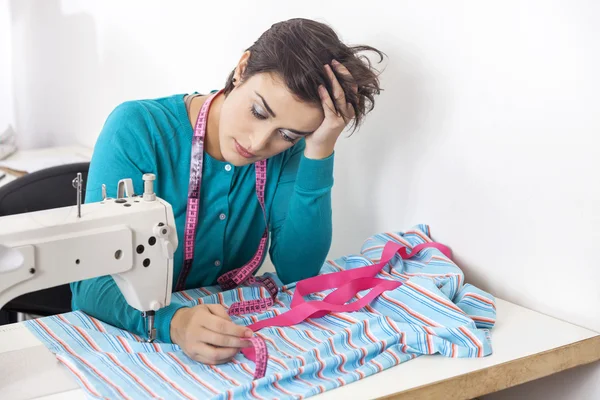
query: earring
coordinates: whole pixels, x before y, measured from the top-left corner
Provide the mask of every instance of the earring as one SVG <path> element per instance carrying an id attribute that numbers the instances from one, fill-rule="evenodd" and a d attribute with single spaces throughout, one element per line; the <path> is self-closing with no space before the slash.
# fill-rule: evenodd
<path id="1" fill-rule="evenodd" d="M 235 83 L 236 82 L 236 78 L 233 78 L 232 82 Z"/>

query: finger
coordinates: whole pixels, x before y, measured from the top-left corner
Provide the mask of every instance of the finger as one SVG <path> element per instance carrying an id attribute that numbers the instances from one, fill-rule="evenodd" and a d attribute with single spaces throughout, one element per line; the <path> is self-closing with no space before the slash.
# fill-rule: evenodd
<path id="1" fill-rule="evenodd" d="M 332 64 L 338 74 L 344 76 L 344 77 L 347 81 L 352 82 L 351 86 L 354 93 L 357 94 L 358 92 L 358 86 L 355 81 L 355 80 L 349 70 L 341 63 L 336 60 L 332 60 Z"/>
<path id="2" fill-rule="evenodd" d="M 323 108 L 326 118 L 331 117 L 335 118 L 337 115 L 332 99 L 328 92 L 324 86 L 320 85 L 318 90 L 320 95 Z"/>
<path id="3" fill-rule="evenodd" d="M 208 305 L 209 311 L 217 317 L 222 318 L 228 321 L 232 321 L 226 310 L 222 305 L 218 304 L 212 304 Z M 254 334 L 252 330 L 247 327 L 244 331 L 244 337 L 252 337 Z M 250 341 L 242 339 L 242 347 L 252 347 L 252 343 Z"/>
<path id="4" fill-rule="evenodd" d="M 229 321 L 231 321 L 231 319 L 226 310 L 225 307 L 220 304 L 207 304 L 206 306 L 210 312 L 214 315 L 225 319 Z"/>
<path id="5" fill-rule="evenodd" d="M 197 330 L 198 339 L 202 342 L 216 346 L 222 347 L 237 348 L 242 348 L 247 347 L 247 340 L 244 340 L 238 337 L 217 332 L 202 327 Z"/>
<path id="6" fill-rule="evenodd" d="M 199 342 L 194 346 L 192 359 L 207 364 L 221 364 L 229 362 L 239 351 L 239 349 L 235 348 L 217 347 L 204 343 Z"/>
<path id="7" fill-rule="evenodd" d="M 351 103 L 347 103 L 346 108 L 346 112 L 343 114 L 345 114 L 346 122 L 354 118 L 355 116 L 355 111 Z"/>
<path id="8" fill-rule="evenodd" d="M 251 330 L 243 326 L 238 325 L 222 317 L 212 314 L 206 316 L 206 318 L 201 325 L 209 330 L 222 334 L 228 335 L 239 338 L 246 337 L 250 337 L 254 334 Z"/>
<path id="9" fill-rule="evenodd" d="M 345 108 L 346 104 L 346 100 L 344 91 L 336 77 L 330 65 L 326 65 L 327 73 L 332 85 L 334 101 L 338 109 L 341 113 Z"/>

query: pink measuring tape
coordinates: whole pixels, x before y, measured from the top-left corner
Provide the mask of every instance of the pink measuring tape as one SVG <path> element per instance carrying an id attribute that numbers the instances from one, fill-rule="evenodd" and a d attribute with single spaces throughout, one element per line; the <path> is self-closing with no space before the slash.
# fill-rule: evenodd
<path id="1" fill-rule="evenodd" d="M 254 331 L 269 326 L 290 326 L 301 322 L 308 318 L 322 317 L 330 312 L 350 312 L 359 310 L 385 291 L 399 287 L 403 283 L 374 277 L 398 253 L 404 259 L 411 258 L 424 248 L 436 248 L 451 259 L 451 251 L 445 246 L 435 242 L 416 245 L 409 255 L 405 246 L 394 242 L 388 242 L 384 248 L 380 262 L 371 266 L 317 276 L 297 282 L 289 311 L 272 318 L 262 320 L 249 326 Z M 234 303 L 227 311 L 231 315 L 263 311 L 273 305 L 278 293 L 278 287 L 272 279 L 267 277 L 254 277 L 253 274 L 262 261 L 268 238 L 268 225 L 265 208 L 264 191 L 267 176 L 266 159 L 255 163 L 257 197 L 263 211 L 266 227 L 254 257 L 244 266 L 228 272 L 217 278 L 222 290 L 230 290 L 244 283 L 263 285 L 270 294 L 269 298 Z M 182 291 L 193 261 L 204 152 L 204 140 L 209 107 L 218 92 L 205 101 L 198 116 L 193 138 L 185 232 L 184 239 L 184 265 L 177 281 L 176 291 Z M 255 336 L 249 339 L 254 347 L 242 349 L 242 353 L 249 359 L 255 362 L 254 379 L 265 376 L 268 359 L 267 346 L 262 338 Z M 322 300 L 306 302 L 303 296 L 316 292 L 330 289 L 335 289 Z M 345 304 L 363 290 L 370 290 L 366 295 L 354 302 Z"/>
<path id="2" fill-rule="evenodd" d="M 184 264 L 177 281 L 175 291 L 182 291 L 185 287 L 185 282 L 192 267 L 195 247 L 195 237 L 197 226 L 203 170 L 204 148 L 208 111 L 213 100 L 221 91 L 211 96 L 204 102 L 197 119 L 192 140 L 190 175 L 184 237 Z M 262 209 L 266 227 L 255 255 L 247 264 L 240 268 L 227 272 L 217 279 L 223 290 L 230 290 L 245 282 L 249 284 L 256 284 L 264 286 L 270 294 L 270 298 L 240 302 L 233 304 L 227 312 L 231 315 L 263 310 L 273 305 L 278 292 L 278 287 L 271 278 L 256 278 L 252 275 L 262 261 L 268 238 L 268 225 L 265 207 L 264 192 L 267 176 L 266 160 L 261 160 L 255 164 L 256 176 L 256 189 L 257 197 Z M 255 378 L 264 376 L 268 357 L 264 341 L 257 336 L 251 339 L 256 355 L 256 362 Z"/>
<path id="3" fill-rule="evenodd" d="M 410 255 L 404 245 L 390 241 L 385 245 L 380 262 L 371 266 L 320 275 L 297 282 L 289 311 L 274 317 L 256 322 L 248 327 L 254 331 L 271 326 L 289 326 L 297 324 L 308 318 L 316 318 L 324 316 L 330 312 L 350 312 L 357 311 L 368 304 L 385 291 L 395 289 L 403 284 L 402 282 L 383 279 L 373 277 L 388 264 L 397 253 L 404 259 L 410 259 L 425 248 L 435 248 L 451 259 L 451 249 L 439 243 L 431 242 L 418 245 L 411 249 Z M 333 289 L 323 300 L 306 302 L 303 296 L 313 293 Z M 262 356 L 252 348 L 246 348 L 241 351 L 246 357 L 258 363 Z M 371 289 L 368 293 L 361 298 L 351 303 L 345 304 L 360 292 Z"/>

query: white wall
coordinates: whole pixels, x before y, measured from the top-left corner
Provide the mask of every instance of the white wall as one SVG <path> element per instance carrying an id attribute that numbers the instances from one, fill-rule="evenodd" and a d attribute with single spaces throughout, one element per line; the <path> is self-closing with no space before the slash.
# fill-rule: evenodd
<path id="1" fill-rule="evenodd" d="M 10 126 L 14 124 L 13 89 L 12 86 L 12 47 L 11 20 L 9 10 L 9 0 L 0 0 L 0 135 Z"/>
<path id="2" fill-rule="evenodd" d="M 596 250 L 600 241 L 600 159 L 596 158 L 600 144 L 600 29 L 597 24 L 600 4 L 592 0 L 564 1 L 399 1 L 356 1 L 328 2 L 307 0 L 293 4 L 276 1 L 231 2 L 133 1 L 11 1 L 17 125 L 27 145 L 73 142 L 92 146 L 106 116 L 120 101 L 219 88 L 245 48 L 275 21 L 299 15 L 329 21 L 348 42 L 363 42 L 383 49 L 390 57 L 382 80 L 385 91 L 361 131 L 340 143 L 337 153 L 336 184 L 334 193 L 335 231 L 332 257 L 356 251 L 368 235 L 384 230 L 402 230 L 421 222 L 431 224 L 436 239 L 452 246 L 468 280 L 508 300 L 600 332 L 600 275 Z M 549 378 L 490 398 L 573 399 L 600 398 L 600 364 L 563 374 L 564 380 Z"/>

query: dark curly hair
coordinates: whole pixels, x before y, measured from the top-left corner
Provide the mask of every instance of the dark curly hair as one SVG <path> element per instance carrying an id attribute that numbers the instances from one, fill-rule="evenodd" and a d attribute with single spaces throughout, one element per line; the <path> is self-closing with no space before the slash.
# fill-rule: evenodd
<path id="1" fill-rule="evenodd" d="M 354 81 L 345 78 L 333 70 L 345 93 L 347 102 L 351 104 L 355 112 L 355 118 L 352 123 L 353 131 L 357 129 L 366 114 L 374 108 L 374 98 L 381 90 L 378 76 L 380 72 L 373 68 L 369 58 L 360 53 L 366 51 L 372 51 L 378 54 L 381 62 L 384 58 L 384 53 L 370 46 L 362 45 L 348 46 L 341 42 L 334 30 L 326 24 L 307 19 L 297 18 L 276 23 L 263 33 L 253 45 L 247 49 L 250 53 L 242 80 L 248 79 L 255 74 L 273 72 L 278 74 L 292 93 L 302 101 L 320 105 L 321 101 L 318 92 L 318 85 L 325 85 L 335 105 L 330 82 L 323 67 L 334 59 L 343 64 L 350 72 Z M 233 80 L 235 68 L 227 79 L 224 91 L 226 96 L 234 89 Z M 359 93 L 354 94 L 352 87 L 356 83 Z"/>

